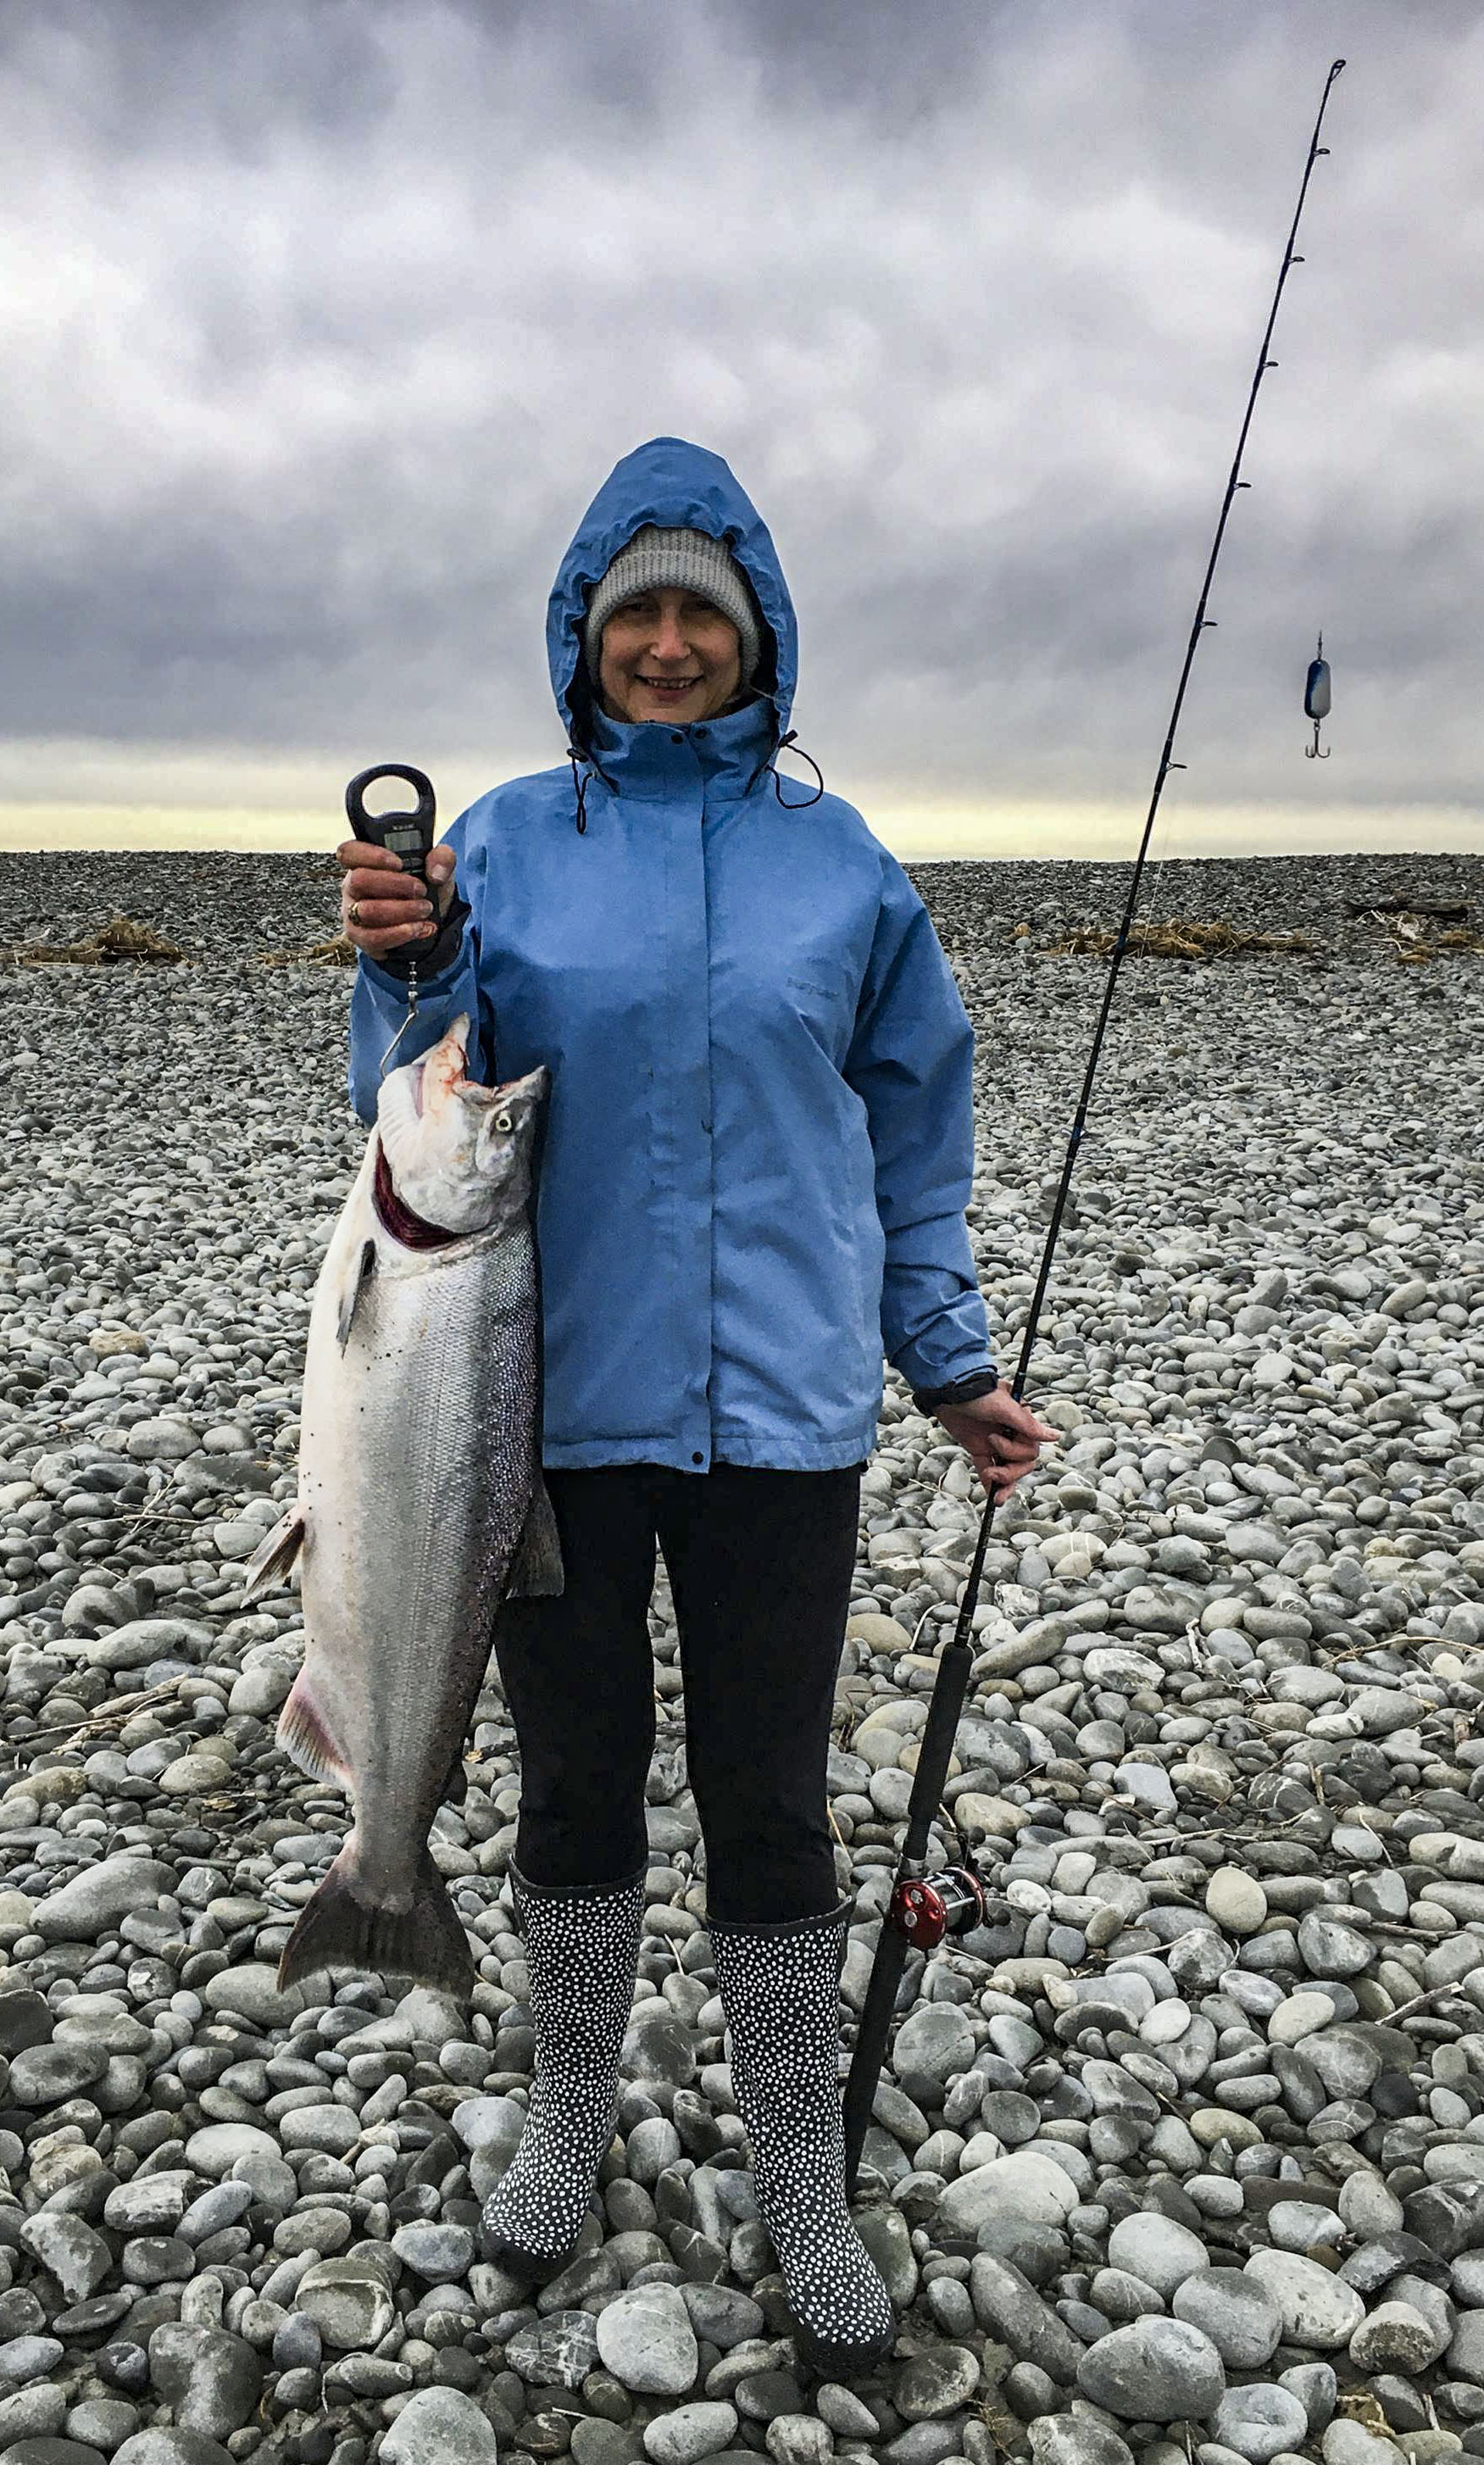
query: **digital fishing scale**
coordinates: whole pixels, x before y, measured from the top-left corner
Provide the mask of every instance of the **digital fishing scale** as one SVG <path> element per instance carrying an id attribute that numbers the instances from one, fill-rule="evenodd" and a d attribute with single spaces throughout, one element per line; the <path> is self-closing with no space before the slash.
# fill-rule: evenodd
<path id="1" fill-rule="evenodd" d="M 345 811 L 355 839 L 382 846 L 398 856 L 403 869 L 420 879 L 426 879 L 426 859 L 432 846 L 436 811 L 434 791 L 428 776 L 413 766 L 383 763 L 361 771 L 350 781 L 345 789 Z M 419 801 L 412 811 L 369 812 L 365 805 L 365 790 L 382 779 L 395 779 L 413 788 Z"/>
<path id="2" fill-rule="evenodd" d="M 433 843 L 436 810 L 434 790 L 428 775 L 413 766 L 392 763 L 373 766 L 355 775 L 345 788 L 345 811 L 355 839 L 386 848 L 398 858 L 402 871 L 427 885 L 427 859 Z M 411 811 L 369 812 L 365 802 L 365 789 L 382 779 L 398 780 L 413 789 L 418 801 Z M 385 1076 L 391 1055 L 416 1015 L 418 1001 L 416 959 L 409 954 L 408 1014 L 381 1059 L 381 1074 Z"/>

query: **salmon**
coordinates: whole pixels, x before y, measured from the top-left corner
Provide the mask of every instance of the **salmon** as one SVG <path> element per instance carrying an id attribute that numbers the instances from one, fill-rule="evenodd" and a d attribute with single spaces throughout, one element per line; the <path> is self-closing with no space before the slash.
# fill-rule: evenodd
<path id="1" fill-rule="evenodd" d="M 395 1973 L 466 1996 L 474 1979 L 470 1945 L 429 1849 L 432 1821 L 461 1763 L 499 1603 L 508 1595 L 560 1592 L 563 1579 L 556 1527 L 541 1473 L 539 1289 L 531 1205 L 532 1151 L 549 1077 L 543 1067 L 504 1085 L 485 1086 L 467 1077 L 468 1017 L 459 1017 L 429 1054 L 388 1075 L 359 1174 L 339 1218 L 313 1295 L 304 1371 L 298 1499 L 251 1562 L 244 1600 L 280 1584 L 298 1563 L 306 1633 L 304 1663 L 279 1717 L 277 1742 L 303 1772 L 345 1788 L 354 1817 L 343 1846 L 297 1922 L 279 1962 L 280 1988 L 331 1968 Z"/>

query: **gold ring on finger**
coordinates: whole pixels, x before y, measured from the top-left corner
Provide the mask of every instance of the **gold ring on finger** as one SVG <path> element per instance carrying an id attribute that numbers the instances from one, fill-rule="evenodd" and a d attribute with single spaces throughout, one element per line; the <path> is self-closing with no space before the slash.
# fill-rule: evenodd
<path id="1" fill-rule="evenodd" d="M 353 925 L 359 925 L 361 921 L 359 901 L 353 899 L 349 904 L 348 911 L 348 922 Z"/>

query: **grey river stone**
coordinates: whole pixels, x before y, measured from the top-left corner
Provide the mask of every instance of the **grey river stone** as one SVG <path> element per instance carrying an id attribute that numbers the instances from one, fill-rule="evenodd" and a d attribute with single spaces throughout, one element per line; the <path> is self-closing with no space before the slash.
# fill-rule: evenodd
<path id="1" fill-rule="evenodd" d="M 1203 2419 L 1214 2409 L 1225 2390 L 1225 2373 L 1219 2353 L 1207 2336 L 1185 2322 L 1150 2317 L 1116 2330 L 1092 2345 L 1077 2367 L 1077 2385 L 1084 2395 L 1122 2419 L 1162 2422 Z"/>
<path id="2" fill-rule="evenodd" d="M 183 963 L 15 969 L 0 1079 L 17 1134 L 0 1160 L 0 1674 L 8 1766 L 0 1784 L 0 2444 L 23 2465 L 223 2465 L 255 2441 L 272 2465 L 453 2464 L 569 2453 L 575 2465 L 679 2465 L 764 2449 L 777 2465 L 878 2453 L 894 2465 L 973 2465 L 1006 2411 L 1040 2465 L 1275 2464 L 1326 2442 L 1326 2465 L 1444 2465 L 1484 2404 L 1484 2181 L 1473 2042 L 1484 1997 L 1484 1214 L 1474 1178 L 1484 979 L 1466 949 L 1398 964 L 1394 898 L 1484 911 L 1480 855 L 1173 861 L 1161 871 L 1162 913 L 1305 933 L 1318 947 L 1185 963 L 1141 956 L 1119 985 L 1139 1101 L 1096 1112 L 1041 1333 L 1036 1399 L 1060 1439 L 994 1518 L 947 1802 L 982 1860 L 984 1921 L 908 1965 L 867 2147 L 858 2223 L 902 2314 L 898 2353 L 856 2391 L 798 2370 L 776 2257 L 762 2225 L 716 1978 L 673 1592 L 661 1567 L 650 1610 L 658 1732 L 645 1807 L 651 1861 L 616 2136 L 573 2260 L 551 2284 L 523 2285 L 478 2252 L 479 2210 L 522 2133 L 537 2056 L 531 1967 L 510 1892 L 521 1774 L 510 1710 L 492 1668 L 432 1842 L 477 1971 L 469 2003 L 349 1969 L 277 1994 L 283 1942 L 347 1830 L 343 1794 L 288 1762 L 274 1728 L 304 1647 L 293 1584 L 242 1604 L 245 1557 L 295 1493 L 308 1298 L 364 1142 L 340 1068 L 355 971 L 294 959 L 334 934 L 337 882 L 328 857 L 139 851 L 9 855 L 0 863 L 0 947 L 125 912 L 179 943 Z M 898 1847 L 934 1656 L 952 1628 L 980 1499 L 965 1457 L 888 1364 L 833 1709 L 831 1852 L 847 1927 L 841 2020 L 859 2017 Z M 1059 944 L 1118 921 L 1117 867 L 1037 859 L 914 867 L 986 1055 L 1010 1017 L 1031 1017 L 1009 1072 L 981 1077 L 968 1235 L 1003 1357 L 1036 1274 L 1049 1200 L 1041 1160 L 1103 962 Z M 1376 2390 L 1388 2436 L 1339 2410 L 1339 2380 Z M 940 1817 L 928 1868 L 959 1854 Z"/>

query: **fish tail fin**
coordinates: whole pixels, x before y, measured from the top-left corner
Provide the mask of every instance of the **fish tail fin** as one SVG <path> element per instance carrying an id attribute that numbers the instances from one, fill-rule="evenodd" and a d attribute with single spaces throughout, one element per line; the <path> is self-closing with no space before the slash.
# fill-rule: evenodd
<path id="1" fill-rule="evenodd" d="M 432 1857 L 425 1859 L 410 1907 L 396 1911 L 363 1900 L 356 1892 L 352 1844 L 347 1843 L 300 1914 L 280 1958 L 277 1981 L 280 1991 L 309 1976 L 336 1969 L 408 1976 L 467 2002 L 473 1989 L 474 1968 L 468 1940 Z"/>
<path id="2" fill-rule="evenodd" d="M 279 1714 L 277 1729 L 277 1744 L 311 1779 L 333 1781 L 350 1792 L 349 1761 L 332 1734 L 330 1726 L 308 1683 L 307 1671 L 300 1671 Z"/>

